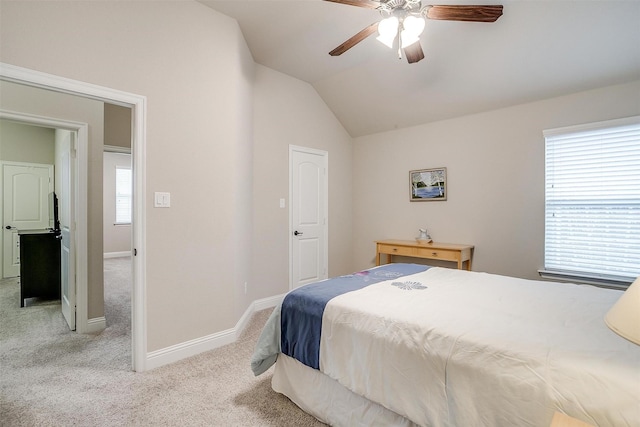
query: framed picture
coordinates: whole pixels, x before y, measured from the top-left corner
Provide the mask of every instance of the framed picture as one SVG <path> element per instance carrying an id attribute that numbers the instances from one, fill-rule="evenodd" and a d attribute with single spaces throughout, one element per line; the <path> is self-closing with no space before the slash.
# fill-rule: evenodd
<path id="1" fill-rule="evenodd" d="M 410 201 L 443 201 L 447 199 L 446 172 L 446 168 L 436 168 L 432 169 L 426 169 L 409 171 L 410 184 Z"/>

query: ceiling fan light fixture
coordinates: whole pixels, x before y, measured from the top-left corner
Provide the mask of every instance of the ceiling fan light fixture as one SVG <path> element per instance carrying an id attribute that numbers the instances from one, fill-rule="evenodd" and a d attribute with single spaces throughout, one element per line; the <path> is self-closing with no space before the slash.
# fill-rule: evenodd
<path id="1" fill-rule="evenodd" d="M 407 15 L 404 19 L 402 23 L 402 31 L 400 37 L 401 42 L 401 46 L 403 49 L 419 41 L 419 37 L 422 33 L 424 29 L 425 25 L 425 21 L 423 18 L 412 15 Z"/>
<path id="2" fill-rule="evenodd" d="M 427 0 L 324 0 L 331 2 L 377 10 L 385 19 L 371 24 L 328 53 L 332 56 L 337 56 L 342 54 L 371 35 L 378 31 L 379 35 L 376 39 L 390 48 L 394 47 L 396 37 L 398 37 L 397 57 L 402 58 L 403 50 L 408 63 L 412 64 L 420 61 L 425 58 L 419 38 L 425 29 L 425 19 L 449 21 L 480 22 L 492 23 L 503 15 L 503 5 L 422 5 Z"/>
<path id="3" fill-rule="evenodd" d="M 417 17 L 413 15 L 408 15 L 403 21 L 403 30 L 409 34 L 416 37 L 420 36 L 424 30 L 425 26 L 425 19 L 421 17 Z"/>
<path id="4" fill-rule="evenodd" d="M 398 32 L 399 21 L 397 17 L 392 16 L 382 20 L 378 25 L 378 31 L 379 35 L 376 39 L 390 48 L 392 48 L 396 36 Z"/>

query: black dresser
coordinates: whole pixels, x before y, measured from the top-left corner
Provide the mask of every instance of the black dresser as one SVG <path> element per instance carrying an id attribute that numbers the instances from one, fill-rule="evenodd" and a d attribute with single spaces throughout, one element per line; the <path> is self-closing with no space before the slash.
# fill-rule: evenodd
<path id="1" fill-rule="evenodd" d="M 20 235 L 20 307 L 24 307 L 24 299 L 36 297 L 44 299 L 60 299 L 61 285 L 61 244 L 58 232 L 51 231 L 47 232 L 24 232 Z"/>

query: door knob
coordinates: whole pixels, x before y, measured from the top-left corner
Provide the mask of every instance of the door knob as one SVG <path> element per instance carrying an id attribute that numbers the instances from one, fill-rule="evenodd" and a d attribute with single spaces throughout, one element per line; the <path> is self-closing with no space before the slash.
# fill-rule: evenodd
<path id="1" fill-rule="evenodd" d="M 6 230 L 15 229 L 15 227 L 8 225 L 4 228 L 8 229 Z"/>
<path id="2" fill-rule="evenodd" d="M 295 232 L 294 230 L 294 235 L 296 236 L 304 234 L 302 232 L 298 232 L 297 229 Z"/>

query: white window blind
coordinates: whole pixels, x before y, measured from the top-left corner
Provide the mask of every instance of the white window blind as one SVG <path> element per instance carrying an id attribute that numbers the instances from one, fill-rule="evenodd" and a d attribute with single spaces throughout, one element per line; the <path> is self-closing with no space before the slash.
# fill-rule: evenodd
<path id="1" fill-rule="evenodd" d="M 545 232 L 545 270 L 588 278 L 630 282 L 640 274 L 640 116 L 588 125 L 545 131 L 546 151 Z"/>
<path id="2" fill-rule="evenodd" d="M 131 223 L 132 199 L 132 179 L 131 168 L 116 166 L 116 224 L 127 224 Z"/>

